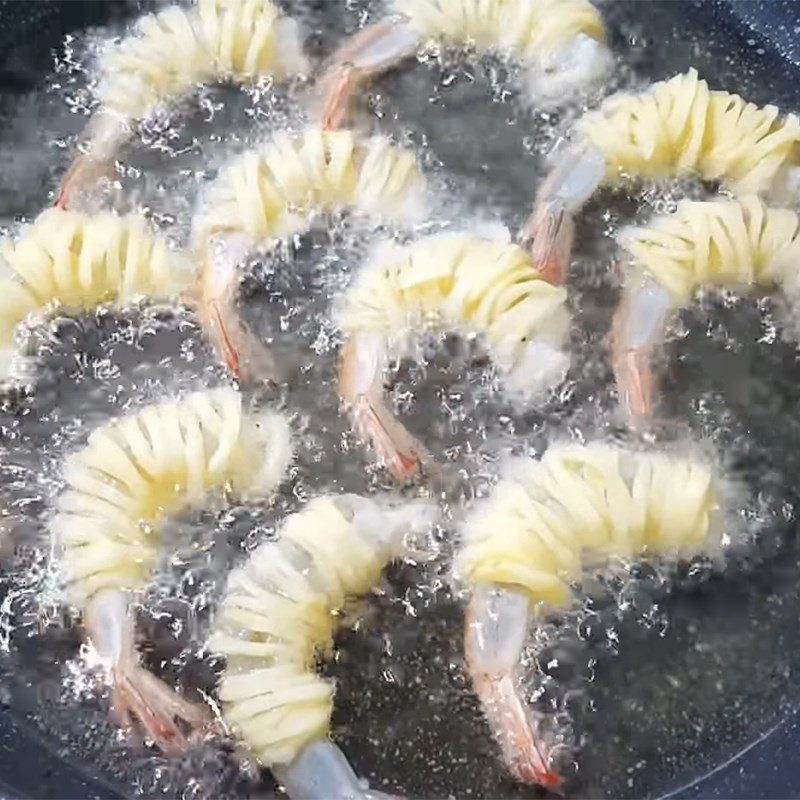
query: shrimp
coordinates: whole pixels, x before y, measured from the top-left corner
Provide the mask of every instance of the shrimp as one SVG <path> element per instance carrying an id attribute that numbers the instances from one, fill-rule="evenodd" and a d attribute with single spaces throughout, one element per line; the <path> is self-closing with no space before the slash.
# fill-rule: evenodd
<path id="1" fill-rule="evenodd" d="M 348 40 L 333 56 L 321 82 L 323 97 L 323 125 L 327 128 L 340 127 L 346 119 L 351 98 L 363 85 L 415 54 L 430 42 L 460 47 L 474 46 L 482 50 L 495 50 L 518 59 L 527 67 L 527 93 L 533 101 L 549 105 L 561 104 L 579 89 L 599 83 L 611 70 L 612 60 L 604 41 L 605 33 L 600 13 L 586 0 L 541 0 L 535 3 L 518 0 L 393 0 L 394 16 L 363 29 Z"/>
<path id="2" fill-rule="evenodd" d="M 227 663 L 220 691 L 224 719 L 240 742 L 283 783 L 290 798 L 309 800 L 337 797 L 365 800 L 383 795 L 367 790 L 337 746 L 328 737 L 335 688 L 331 680 L 320 677 L 314 669 L 316 657 L 332 650 L 332 635 L 346 601 L 366 594 L 379 579 L 384 566 L 404 555 L 407 535 L 423 531 L 434 521 L 436 508 L 427 501 L 393 503 L 352 495 L 331 495 L 315 498 L 302 511 L 285 519 L 278 540 L 266 542 L 252 552 L 244 565 L 230 573 L 227 591 L 209 647 L 225 655 Z"/>
<path id="3" fill-rule="evenodd" d="M 314 125 L 297 135 L 279 133 L 263 147 L 238 157 L 222 170 L 218 179 L 210 186 L 194 220 L 195 249 L 203 265 L 199 306 L 204 327 L 233 374 L 248 379 L 273 376 L 274 366 L 267 350 L 244 326 L 237 313 L 235 300 L 239 263 L 255 248 L 269 249 L 282 240 L 309 228 L 316 214 L 351 208 L 359 216 L 395 223 L 416 219 L 425 209 L 425 183 L 412 154 L 396 147 L 385 137 L 362 139 L 347 131 L 327 132 Z"/>
<path id="4" fill-rule="evenodd" d="M 540 270 L 566 276 L 571 251 L 574 215 L 603 183 L 614 184 L 622 178 L 660 178 L 696 175 L 705 181 L 719 182 L 735 195 L 758 194 L 779 201 L 800 196 L 800 120 L 792 113 L 781 119 L 775 106 L 757 107 L 737 95 L 722 91 L 712 91 L 693 68 L 686 73 L 655 84 L 643 94 L 620 93 L 607 98 L 597 110 L 589 112 L 576 123 L 574 140 L 564 150 L 537 195 L 534 211 L 522 230 L 524 240 L 531 243 Z"/>
<path id="5" fill-rule="evenodd" d="M 247 82 L 270 77 L 279 80 L 308 73 L 309 65 L 302 51 L 299 29 L 295 21 L 282 15 L 270 0 L 199 0 L 189 8 L 173 5 L 156 14 L 142 17 L 133 33 L 108 49 L 101 61 L 98 93 L 99 109 L 91 119 L 85 131 L 86 151 L 76 157 L 64 178 L 56 200 L 56 206 L 70 207 L 102 177 L 113 173 L 114 161 L 121 148 L 131 137 L 137 122 L 150 117 L 157 108 L 189 93 L 199 84 L 223 80 Z"/>
<path id="6" fill-rule="evenodd" d="M 492 732 L 499 745 L 503 761 L 516 780 L 556 788 L 562 783 L 554 764 L 555 747 L 542 730 L 544 722 L 528 706 L 520 688 L 520 660 L 531 623 L 539 610 L 565 608 L 571 603 L 570 583 L 580 577 L 584 562 L 597 563 L 597 558 L 628 558 L 645 553 L 663 555 L 693 554 L 715 547 L 720 540 L 718 493 L 713 473 L 701 462 L 659 453 L 644 453 L 598 443 L 584 446 L 565 444 L 551 446 L 539 463 L 526 459 L 513 459 L 488 498 L 466 520 L 455 570 L 472 589 L 465 622 L 465 648 L 468 672 Z"/>
<path id="7" fill-rule="evenodd" d="M 465 650 L 468 670 L 474 690 L 479 697 L 483 714 L 500 747 L 502 759 L 515 779 L 524 783 L 537 784 L 549 789 L 559 789 L 563 779 L 550 767 L 549 758 L 550 749 L 541 734 L 534 715 L 521 696 L 517 671 L 528 634 L 531 604 L 525 593 L 497 585 L 476 588 L 468 607 L 465 629 Z"/>
<path id="8" fill-rule="evenodd" d="M 292 453 L 289 425 L 283 417 L 269 411 L 254 415 L 242 410 L 241 396 L 229 388 L 192 394 L 182 400 L 154 404 L 92 432 L 86 447 L 70 456 L 64 469 L 67 489 L 61 494 L 52 527 L 64 580 L 70 600 L 82 612 L 85 629 L 93 652 L 107 668 L 112 715 L 125 728 L 138 730 L 165 752 L 174 752 L 187 744 L 181 725 L 196 728 L 210 721 L 208 710 L 187 702 L 139 664 L 134 641 L 135 598 L 155 565 L 161 528 L 167 516 L 208 503 L 211 496 L 226 490 L 243 499 L 265 498 L 275 489 L 287 467 Z"/>
<path id="9" fill-rule="evenodd" d="M 184 728 L 191 731 L 210 730 L 213 725 L 213 715 L 201 704 L 188 701 L 140 665 L 134 639 L 134 608 L 125 590 L 103 589 L 90 599 L 84 611 L 84 626 L 88 640 L 97 658 L 105 668 L 110 689 L 110 714 L 120 727 L 132 733 L 140 733 L 166 754 L 175 754 L 184 750 L 188 743 Z"/>
<path id="10" fill-rule="evenodd" d="M 630 421 L 637 423 L 647 420 L 652 414 L 655 379 L 652 366 L 654 355 L 663 346 L 669 319 L 680 308 L 687 307 L 699 287 L 711 285 L 740 287 L 747 291 L 777 288 L 794 297 L 800 285 L 800 217 L 790 209 L 768 207 L 754 194 L 735 200 L 722 199 L 711 202 L 680 201 L 674 214 L 658 217 L 645 227 L 624 229 L 618 236 L 619 243 L 630 253 L 633 262 L 625 281 L 622 302 L 615 316 L 612 339 L 612 360 L 623 410 Z"/>
<path id="11" fill-rule="evenodd" d="M 181 252 L 171 249 L 166 239 L 151 233 L 143 219 L 135 215 L 120 217 L 108 212 L 90 216 L 53 207 L 43 212 L 29 225 L 24 228 L 16 241 L 6 240 L 0 248 L 0 257 L 4 263 L 6 275 L 0 279 L 0 361 L 4 366 L 2 377 L 13 384 L 20 378 L 20 358 L 29 360 L 15 349 L 16 336 L 24 322 L 42 317 L 56 308 L 69 312 L 89 310 L 109 301 L 123 306 L 145 298 L 153 300 L 171 300 L 192 284 L 194 277 L 190 262 Z M 34 380 L 33 364 L 27 363 L 27 381 Z"/>
<path id="12" fill-rule="evenodd" d="M 391 413 L 384 401 L 383 374 L 390 350 L 403 352 L 409 333 L 429 326 L 483 336 L 509 392 L 535 398 L 563 380 L 570 360 L 564 349 L 569 325 L 565 288 L 551 285 L 532 267 L 529 255 L 520 247 L 510 243 L 504 228 L 504 238 L 488 238 L 475 235 L 447 233 L 428 236 L 403 249 L 389 243 L 377 251 L 372 260 L 363 267 L 345 297 L 338 319 L 347 338 L 341 353 L 338 394 L 349 411 L 356 434 L 374 450 L 379 460 L 397 480 L 409 480 L 420 468 L 431 469 L 436 462 Z"/>

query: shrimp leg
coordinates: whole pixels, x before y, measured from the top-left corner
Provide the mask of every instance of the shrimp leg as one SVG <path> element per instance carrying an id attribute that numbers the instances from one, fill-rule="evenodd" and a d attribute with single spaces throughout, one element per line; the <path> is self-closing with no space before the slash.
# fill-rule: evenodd
<path id="1" fill-rule="evenodd" d="M 523 225 L 519 235 L 520 244 L 529 248 L 534 264 L 543 277 L 551 283 L 561 286 L 566 280 L 574 232 L 574 215 L 586 202 L 603 180 L 606 170 L 605 160 L 600 150 L 591 145 L 582 144 L 567 149 L 542 185 L 537 195 L 534 211 Z"/>
<path id="2" fill-rule="evenodd" d="M 465 632 L 465 649 L 468 672 L 489 726 L 501 750 L 504 762 L 516 780 L 553 789 L 561 785 L 562 779 L 550 769 L 548 748 L 538 732 L 533 713 L 519 693 L 516 675 L 529 625 L 530 601 L 525 593 L 497 585 L 487 584 L 475 590 L 467 610 Z"/>
<path id="3" fill-rule="evenodd" d="M 370 80 L 391 69 L 416 53 L 421 43 L 419 35 L 402 23 L 386 20 L 367 27 L 350 37 L 334 54 L 327 69 L 320 80 L 323 97 L 323 128 L 334 129 L 342 126 L 348 114 L 353 95 Z"/>
<path id="4" fill-rule="evenodd" d="M 204 728 L 212 723 L 211 715 L 203 706 L 188 702 L 139 664 L 134 642 L 132 613 L 125 592 L 118 590 L 103 590 L 93 597 L 85 613 L 85 627 L 92 646 L 109 669 L 111 689 L 111 714 L 124 728 L 141 732 L 165 753 L 179 752 L 187 746 L 187 738 L 178 722 L 192 730 Z"/>
<path id="5" fill-rule="evenodd" d="M 670 295 L 657 281 L 647 274 L 642 274 L 630 279 L 624 288 L 622 300 L 616 312 L 612 328 L 612 364 L 618 388 L 620 403 L 627 418 L 632 422 L 640 421 L 652 415 L 655 383 L 652 363 L 657 350 L 663 345 L 671 303 Z"/>
<path id="6" fill-rule="evenodd" d="M 427 451 L 392 414 L 385 403 L 382 376 L 386 361 L 385 352 L 386 343 L 380 335 L 360 332 L 351 336 L 342 348 L 339 378 L 339 395 L 348 407 L 354 428 L 358 436 L 374 448 L 380 461 L 397 480 L 410 480 L 421 467 L 436 472 L 434 459 Z"/>

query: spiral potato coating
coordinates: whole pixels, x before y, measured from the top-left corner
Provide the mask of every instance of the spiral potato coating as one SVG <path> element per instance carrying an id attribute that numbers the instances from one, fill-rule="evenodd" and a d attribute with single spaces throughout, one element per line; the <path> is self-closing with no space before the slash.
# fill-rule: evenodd
<path id="1" fill-rule="evenodd" d="M 642 553 L 696 552 L 708 541 L 712 514 L 718 505 L 714 479 L 706 465 L 665 455 L 639 453 L 601 444 L 563 445 L 551 448 L 539 462 L 521 458 L 515 462 L 512 474 L 499 482 L 481 509 L 472 515 L 466 525 L 457 569 L 470 583 L 488 583 L 518 588 L 528 592 L 533 601 L 558 606 L 566 603 L 570 594 L 570 582 L 578 577 L 587 555 L 630 557 Z"/>
<path id="2" fill-rule="evenodd" d="M 52 207 L 40 214 L 32 224 L 26 227 L 16 242 L 5 241 L 0 249 L 0 254 L 7 267 L 8 277 L 0 278 L 0 347 L 13 346 L 15 327 L 33 312 L 46 310 L 54 306 L 75 311 L 86 310 L 108 301 L 124 304 L 144 297 L 159 299 L 172 298 L 192 282 L 192 268 L 184 256 L 169 249 L 166 239 L 151 233 L 143 219 L 136 216 L 119 217 L 109 213 L 89 216 Z"/>
<path id="3" fill-rule="evenodd" d="M 348 598 L 365 594 L 377 581 L 385 564 L 401 555 L 399 545 L 381 537 L 367 538 L 353 522 L 345 498 L 322 497 L 312 500 L 304 510 L 287 518 L 278 540 L 265 543 L 252 552 L 246 564 L 231 573 L 218 627 L 209 644 L 227 657 L 227 668 L 220 693 L 224 717 L 264 765 L 288 764 L 306 744 L 327 735 L 333 704 L 334 683 L 317 675 L 314 670 L 315 654 L 329 650 L 337 616 Z"/>
<path id="4" fill-rule="evenodd" d="M 249 152 L 235 159 L 222 173 L 210 189 L 205 208 L 196 222 L 196 234 L 200 239 L 215 231 L 243 231 L 256 241 L 280 238 L 305 229 L 314 213 L 345 207 L 352 208 L 358 213 L 396 220 L 415 215 L 423 202 L 424 179 L 418 170 L 412 154 L 396 147 L 382 136 L 363 141 L 349 131 L 326 131 L 318 127 L 310 127 L 298 136 L 280 132 L 261 150 Z"/>
<path id="5" fill-rule="evenodd" d="M 781 166 L 797 164 L 799 160 L 797 144 L 800 139 L 800 121 L 793 113 L 779 119 L 779 110 L 770 104 L 761 109 L 737 95 L 722 91 L 710 91 L 706 81 L 700 79 L 695 68 L 653 86 L 643 94 L 620 93 L 609 98 L 595 111 L 587 113 L 577 124 L 577 130 L 602 151 L 607 163 L 607 179 L 612 182 L 622 173 L 642 177 L 682 176 L 697 173 L 703 180 L 720 181 L 736 194 L 765 193 L 771 190 Z"/>
<path id="6" fill-rule="evenodd" d="M 52 529 L 61 546 L 64 577 L 75 604 L 83 608 L 98 591 L 105 588 L 140 589 L 155 564 L 162 523 L 169 516 L 203 504 L 213 492 L 228 491 L 243 499 L 267 496 L 278 484 L 291 458 L 290 432 L 285 418 L 270 411 L 254 415 L 244 412 L 240 395 L 231 388 L 194 393 L 181 400 L 154 404 L 93 431 L 86 446 L 68 458 L 64 470 L 67 487 L 60 497 Z"/>
<path id="7" fill-rule="evenodd" d="M 378 331 L 390 338 L 429 324 L 485 335 L 497 364 L 507 372 L 512 372 L 527 340 L 546 335 L 560 344 L 566 337 L 570 320 L 565 306 L 566 290 L 544 281 L 533 266 L 529 254 L 516 244 L 465 234 L 444 233 L 426 237 L 406 248 L 388 244 L 372 262 L 364 267 L 346 296 L 339 324 L 348 332 Z"/>
<path id="8" fill-rule="evenodd" d="M 394 10 L 408 18 L 408 25 L 421 35 L 457 45 L 469 44 L 484 49 L 499 49 L 525 60 L 552 50 L 579 33 L 603 42 L 605 34 L 602 18 L 588 0 L 540 0 L 533 2 L 526 0 L 394 0 Z"/>
<path id="9" fill-rule="evenodd" d="M 279 79 L 308 69 L 301 52 L 297 30 L 292 21 L 282 16 L 276 6 L 268 0 L 200 0 L 192 7 L 171 6 L 155 15 L 147 15 L 139 20 L 137 31 L 109 50 L 101 61 L 101 77 L 98 92 L 100 101 L 106 109 L 132 119 L 144 118 L 161 103 L 192 90 L 197 85 L 215 79 L 244 81 L 269 76 Z"/>
<path id="10" fill-rule="evenodd" d="M 767 207 L 758 197 L 750 195 L 735 201 L 717 200 L 710 202 L 681 201 L 674 214 L 660 216 L 644 227 L 626 229 L 619 237 L 621 244 L 631 253 L 637 266 L 650 274 L 669 291 L 676 306 L 684 306 L 700 286 L 709 284 L 748 285 L 772 285 L 778 283 L 788 289 L 798 289 L 800 270 L 800 221 L 797 214 L 789 209 Z"/>

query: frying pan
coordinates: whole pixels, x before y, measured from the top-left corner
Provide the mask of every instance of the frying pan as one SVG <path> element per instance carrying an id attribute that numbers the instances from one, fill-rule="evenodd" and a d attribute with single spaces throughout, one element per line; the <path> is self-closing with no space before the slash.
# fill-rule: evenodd
<path id="1" fill-rule="evenodd" d="M 665 72 L 647 46 L 669 50 L 674 72 L 698 62 L 702 73 L 714 82 L 714 65 L 732 55 L 740 70 L 749 72 L 748 97 L 757 103 L 772 102 L 793 109 L 800 107 L 800 4 L 789 0 L 725 0 L 688 2 L 684 0 L 610 0 L 604 4 L 618 46 L 631 45 L 641 73 L 663 78 Z M 675 768 L 669 780 L 646 790 L 645 795 L 684 798 L 757 798 L 800 797 L 800 720 L 790 703 L 780 702 L 750 725 L 741 726 L 725 748 L 709 741 L 707 754 L 695 753 L 689 769 Z M 35 688 L 21 675 L 0 689 L 0 795 L 9 798 L 60 798 L 123 797 L 128 789 L 110 775 L 101 775 L 77 753 L 57 748 L 40 726 L 33 723 L 39 700 Z M 3 0 L 0 4 L 0 108 L 7 114 L 16 96 L 36 90 L 52 67 L 52 54 L 68 33 L 132 16 L 153 6 L 117 0 Z M 673 602 L 675 610 L 686 604 L 685 620 L 696 614 L 714 619 L 745 618 L 779 585 L 791 586 L 797 574 L 785 566 L 791 559 L 778 549 L 753 569 L 752 584 L 745 588 L 714 579 Z M 690 628 L 660 640 L 657 636 L 630 644 L 635 662 L 637 651 L 643 662 L 668 664 L 675 648 L 691 642 L 694 632 Z M 752 658 L 769 661 L 784 648 L 792 647 L 782 635 L 797 619 L 789 614 L 782 622 L 764 628 L 761 652 L 751 652 Z M 597 680 L 619 688 L 627 678 L 612 666 L 599 668 Z M 392 703 L 382 705 L 386 717 L 370 720 L 376 727 L 392 724 Z M 361 755 L 347 749 L 358 767 L 369 766 L 370 754 Z M 789 365 L 793 373 L 777 391 L 789 392 L 799 370 Z M 326 13 L 336 13 L 333 0 L 307 4 L 317 6 Z M 683 378 L 692 378 L 691 363 Z M 723 86 L 736 92 L 737 85 Z M 8 590 L 0 585 L 0 597 Z"/>

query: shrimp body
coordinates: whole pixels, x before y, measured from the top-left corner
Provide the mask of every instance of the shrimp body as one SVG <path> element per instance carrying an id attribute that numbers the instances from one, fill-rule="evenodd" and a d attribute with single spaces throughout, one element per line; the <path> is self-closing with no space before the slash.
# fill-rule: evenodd
<path id="1" fill-rule="evenodd" d="M 245 82 L 269 77 L 279 80 L 308 72 L 308 63 L 302 52 L 299 31 L 295 22 L 284 16 L 270 0 L 199 0 L 192 7 L 170 6 L 157 14 L 141 17 L 133 33 L 108 49 L 101 59 L 98 92 L 100 109 L 88 127 L 89 152 L 77 158 L 65 180 L 58 201 L 59 205 L 68 205 L 79 192 L 89 188 L 103 170 L 109 168 L 118 150 L 130 136 L 135 122 L 149 117 L 158 107 L 171 102 L 192 91 L 197 85 L 217 81 Z"/>
<path id="2" fill-rule="evenodd" d="M 797 196 L 800 188 L 800 119 L 791 113 L 782 118 L 778 109 L 770 105 L 760 108 L 735 94 L 711 90 L 694 68 L 685 73 L 655 84 L 646 92 L 638 94 L 623 92 L 607 98 L 596 111 L 589 112 L 575 125 L 576 141 L 562 156 L 537 196 L 537 206 L 527 228 L 527 236 L 544 257 L 555 251 L 559 254 L 559 272 L 566 272 L 572 236 L 571 217 L 602 183 L 614 184 L 624 177 L 659 178 L 695 175 L 704 180 L 718 182 L 738 197 L 753 193 L 778 199 Z"/>
<path id="3" fill-rule="evenodd" d="M 385 565 L 402 556 L 404 535 L 415 528 L 430 524 L 433 509 L 426 503 L 410 503 L 395 507 L 352 495 L 318 497 L 284 522 L 278 540 L 265 543 L 251 553 L 246 564 L 230 573 L 227 592 L 210 645 L 228 658 L 220 693 L 225 721 L 259 761 L 273 769 L 292 797 L 318 796 L 307 787 L 317 783 L 317 795 L 360 798 L 368 796 L 341 753 L 327 739 L 335 689 L 333 682 L 316 674 L 314 665 L 316 655 L 330 653 L 337 616 L 348 600 L 363 595 L 377 582 Z"/>
<path id="4" fill-rule="evenodd" d="M 428 44 L 476 48 L 482 51 L 494 51 L 517 59 L 527 66 L 527 93 L 536 103 L 561 104 L 578 89 L 597 82 L 606 76 L 613 63 L 604 42 L 605 30 L 600 13 L 586 0 L 545 0 L 533 4 L 525 0 L 393 0 L 394 16 L 360 31 L 344 44 L 331 60 L 331 66 L 322 81 L 325 94 L 324 125 L 337 128 L 345 117 L 350 96 L 361 84 L 396 65 Z"/>
<path id="5" fill-rule="evenodd" d="M 757 196 L 749 195 L 737 200 L 717 200 L 710 202 L 680 201 L 675 213 L 658 217 L 647 226 L 622 230 L 618 239 L 632 257 L 632 269 L 627 278 L 623 301 L 615 318 L 613 360 L 621 400 L 626 413 L 635 418 L 648 415 L 652 412 L 654 385 L 651 362 L 654 352 L 663 345 L 665 330 L 670 313 L 687 306 L 698 288 L 709 285 L 726 285 L 740 287 L 778 287 L 793 296 L 800 287 L 800 217 L 791 209 L 767 207 Z"/>
<path id="6" fill-rule="evenodd" d="M 169 248 L 165 238 L 152 234 L 143 219 L 135 215 L 120 217 L 107 212 L 91 216 L 59 209 L 47 209 L 27 226 L 15 242 L 5 241 L 0 249 L 0 256 L 6 267 L 6 276 L 0 279 L 0 346 L 7 373 L 14 359 L 15 333 L 19 324 L 35 314 L 42 315 L 55 308 L 71 312 L 86 311 L 107 302 L 123 305 L 144 298 L 157 299 L 173 299 L 193 281 L 193 271 L 184 255 Z"/>
<path id="7" fill-rule="evenodd" d="M 340 373 L 340 396 L 350 408 L 358 434 L 372 445 L 396 477 L 407 477 L 424 453 L 388 411 L 383 400 L 382 375 L 389 350 L 396 350 L 412 332 L 429 326 L 484 336 L 491 354 L 504 377 L 507 387 L 529 397 L 563 379 L 569 362 L 564 348 L 569 326 L 565 288 L 551 285 L 536 271 L 527 252 L 513 243 L 470 235 L 446 233 L 426 237 L 406 248 L 387 244 L 361 271 L 347 294 L 339 321 L 347 336 Z"/>
<path id="8" fill-rule="evenodd" d="M 181 400 L 150 405 L 138 413 L 121 418 L 91 433 L 87 446 L 70 456 L 63 471 L 67 487 L 60 497 L 52 527 L 61 556 L 61 570 L 70 600 L 82 611 L 91 643 L 111 667 L 111 685 L 119 690 L 115 709 L 127 724 L 132 713 L 141 727 L 166 750 L 178 735 L 169 704 L 160 701 L 171 693 L 138 665 L 134 647 L 130 603 L 134 594 L 142 588 L 155 564 L 162 526 L 168 516 L 208 503 L 213 494 L 227 491 L 243 499 L 267 497 L 279 482 L 292 455 L 288 425 L 284 418 L 270 411 L 254 416 L 243 411 L 240 394 L 228 389 L 194 393 Z M 154 687 L 153 696 L 148 704 L 148 687 Z"/>
<path id="9" fill-rule="evenodd" d="M 424 211 L 424 180 L 411 153 L 396 147 L 385 137 L 361 138 L 349 132 L 326 131 L 314 126 L 296 136 L 280 132 L 264 147 L 237 157 L 210 187 L 194 223 L 195 246 L 204 264 L 201 295 L 201 315 L 212 340 L 234 374 L 249 378 L 270 371 L 268 353 L 244 327 L 237 314 L 235 300 L 239 263 L 248 251 L 257 247 L 268 248 L 284 238 L 309 228 L 316 214 L 351 208 L 359 216 L 393 222 L 415 219 Z"/>
<path id="10" fill-rule="evenodd" d="M 424 214 L 424 179 L 411 152 L 395 147 L 387 138 L 378 136 L 364 140 L 350 131 L 327 131 L 313 125 L 298 135 L 279 133 L 261 149 L 247 152 L 222 169 L 219 177 L 209 189 L 195 224 L 195 237 L 201 243 L 211 232 L 244 232 L 254 244 L 281 239 L 307 229 L 315 214 L 347 208 L 360 215 L 394 222 L 417 218 Z"/>
<path id="11" fill-rule="evenodd" d="M 718 504 L 713 474 L 700 462 L 659 454 L 635 452 L 594 443 L 587 446 L 563 445 L 550 448 L 539 463 L 519 458 L 466 523 L 456 569 L 474 592 L 467 613 L 465 640 L 469 674 L 508 767 L 519 780 L 555 787 L 560 780 L 550 767 L 549 748 L 519 688 L 518 669 L 530 619 L 540 607 L 557 608 L 567 606 L 572 595 L 570 583 L 579 577 L 587 557 L 630 557 L 642 554 L 696 554 L 712 543 Z"/>

